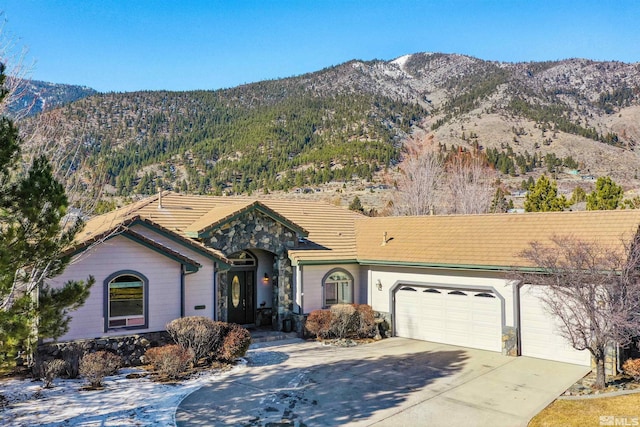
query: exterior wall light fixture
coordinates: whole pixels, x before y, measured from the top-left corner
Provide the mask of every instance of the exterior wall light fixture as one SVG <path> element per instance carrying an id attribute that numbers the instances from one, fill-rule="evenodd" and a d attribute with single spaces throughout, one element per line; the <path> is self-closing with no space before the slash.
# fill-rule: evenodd
<path id="1" fill-rule="evenodd" d="M 378 290 L 378 291 L 382 291 L 382 284 L 380 279 L 377 279 L 376 286 Z"/>

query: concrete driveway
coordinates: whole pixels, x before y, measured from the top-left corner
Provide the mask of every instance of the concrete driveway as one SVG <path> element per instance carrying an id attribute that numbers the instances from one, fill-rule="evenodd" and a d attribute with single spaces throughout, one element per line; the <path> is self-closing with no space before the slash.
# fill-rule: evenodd
<path id="1" fill-rule="evenodd" d="M 524 357 L 512 358 L 492 352 L 400 338 L 391 338 L 374 343 L 348 348 L 324 346 L 316 342 L 296 341 L 285 345 L 266 345 L 248 351 L 246 366 L 229 376 L 191 394 L 179 405 L 176 415 L 177 426 L 336 426 L 340 425 L 361 426 L 525 426 L 531 418 L 589 370 L 585 367 Z"/>

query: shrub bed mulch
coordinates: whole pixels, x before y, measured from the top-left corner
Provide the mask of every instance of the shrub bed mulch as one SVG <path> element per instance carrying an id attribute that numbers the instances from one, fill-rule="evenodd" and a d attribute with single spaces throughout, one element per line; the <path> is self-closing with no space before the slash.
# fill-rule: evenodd
<path id="1" fill-rule="evenodd" d="M 560 398 L 567 397 L 592 396 L 598 395 L 604 397 L 610 393 L 622 391 L 635 391 L 640 392 L 640 383 L 635 381 L 632 377 L 622 374 L 613 377 L 607 376 L 607 386 L 603 389 L 596 389 L 593 387 L 596 381 L 596 373 L 593 371 L 574 384 L 567 390 L 563 394 Z"/>
<path id="2" fill-rule="evenodd" d="M 317 340 L 326 346 L 345 347 L 352 347 L 379 341 L 373 338 L 337 338 L 335 339 L 327 339 Z"/>

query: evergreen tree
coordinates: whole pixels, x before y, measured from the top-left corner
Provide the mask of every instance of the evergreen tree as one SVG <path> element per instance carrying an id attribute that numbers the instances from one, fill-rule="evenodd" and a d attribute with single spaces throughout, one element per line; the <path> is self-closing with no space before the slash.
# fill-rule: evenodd
<path id="1" fill-rule="evenodd" d="M 508 211 L 509 207 L 504 189 L 498 185 L 495 192 L 491 203 L 490 212 L 493 213 L 503 213 Z"/>
<path id="2" fill-rule="evenodd" d="M 88 290 L 94 280 L 90 278 L 86 283 L 72 282 L 59 289 L 51 289 L 45 284 L 45 280 L 61 273 L 69 261 L 68 257 L 60 256 L 71 242 L 81 223 L 63 223 L 66 216 L 67 200 L 63 186 L 54 178 L 51 166 L 45 157 L 35 158 L 29 165 L 21 159 L 19 132 L 10 119 L 3 115 L 0 119 L 0 349 L 0 359 L 11 357 L 20 349 L 30 350 L 36 338 L 57 338 L 66 332 L 68 325 L 68 311 L 83 303 L 88 295 Z M 4 65 L 0 65 L 0 101 L 8 95 L 4 85 Z M 42 329 L 37 329 L 38 324 L 44 325 Z"/>
<path id="3" fill-rule="evenodd" d="M 577 203 L 584 202 L 585 201 L 587 196 L 586 193 L 582 187 L 578 186 L 573 190 L 572 196 L 569 202 L 572 205 Z"/>
<path id="4" fill-rule="evenodd" d="M 350 210 L 362 213 L 364 213 L 364 208 L 358 196 L 355 196 L 351 203 L 350 202 L 349 208 Z"/>
<path id="5" fill-rule="evenodd" d="M 567 199 L 563 196 L 558 196 L 556 181 L 551 181 L 543 174 L 538 180 L 535 185 L 529 187 L 527 195 L 524 204 L 525 212 L 536 212 L 559 211 L 563 211 L 567 206 Z"/>
<path id="6" fill-rule="evenodd" d="M 616 184 L 609 176 L 605 177 L 599 177 L 596 182 L 596 189 L 586 197 L 587 205 L 587 210 L 616 210 L 622 201 L 623 195 L 623 191 L 622 187 Z"/>

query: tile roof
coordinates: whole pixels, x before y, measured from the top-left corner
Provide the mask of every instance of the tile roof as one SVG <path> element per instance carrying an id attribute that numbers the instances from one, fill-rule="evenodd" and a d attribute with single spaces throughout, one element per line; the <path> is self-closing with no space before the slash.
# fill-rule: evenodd
<path id="1" fill-rule="evenodd" d="M 189 237 L 255 207 L 279 215 L 284 223 L 308 234 L 298 247 L 288 250 L 294 264 L 349 262 L 476 268 L 507 268 L 515 266 L 529 267 L 519 255 L 531 241 L 547 242 L 555 235 L 567 235 L 622 249 L 624 240 L 628 241 L 637 230 L 640 223 L 640 210 L 595 211 L 445 216 L 389 217 L 369 218 L 327 203 L 303 200 L 267 199 L 244 197 L 219 197 L 184 195 L 165 191 L 160 208 L 158 195 L 89 220 L 76 239 L 78 246 L 86 245 L 107 235 L 119 232 L 135 221 L 141 221 L 168 233 L 173 233 L 186 244 L 197 247 L 226 262 L 225 255 Z M 382 243 L 385 232 L 387 237 L 386 245 Z"/>
<path id="2" fill-rule="evenodd" d="M 184 230 L 185 234 L 191 237 L 199 237 L 208 230 L 219 227 L 236 216 L 254 209 L 261 211 L 262 213 L 275 219 L 283 223 L 291 229 L 295 230 L 299 234 L 305 236 L 309 233 L 306 230 L 268 207 L 263 202 L 247 200 L 239 203 L 235 203 L 221 204 L 216 206 L 203 216 L 190 225 Z"/>
<path id="3" fill-rule="evenodd" d="M 204 230 L 252 207 L 260 205 L 281 216 L 288 226 L 297 228 L 306 239 L 300 246 L 289 251 L 289 255 L 294 262 L 355 261 L 355 219 L 363 216 L 323 202 L 280 200 L 243 197 L 219 197 L 184 195 L 164 191 L 160 207 L 159 195 L 154 196 L 89 220 L 76 238 L 76 245 L 81 246 L 110 234 L 116 232 L 136 220 L 142 220 L 175 234 L 206 250 L 224 260 L 224 256 L 218 251 L 208 248 L 190 237 L 195 232 Z"/>
<path id="4" fill-rule="evenodd" d="M 569 235 L 581 240 L 594 242 L 622 250 L 624 241 L 628 242 L 637 231 L 640 223 L 640 210 L 620 210 L 616 211 L 594 211 L 444 216 L 400 217 L 367 218 L 356 221 L 356 233 L 358 260 L 362 263 L 383 263 L 409 265 L 453 266 L 471 268 L 533 267 L 518 255 L 533 241 L 549 244 L 551 237 Z M 385 232 L 387 240 L 383 246 Z"/>

